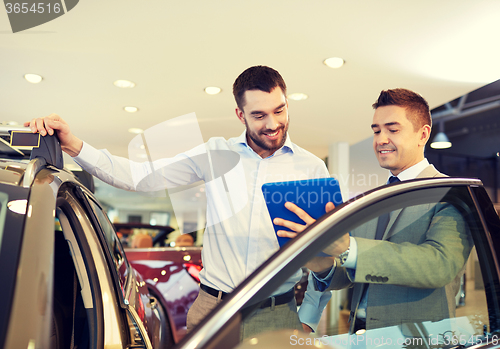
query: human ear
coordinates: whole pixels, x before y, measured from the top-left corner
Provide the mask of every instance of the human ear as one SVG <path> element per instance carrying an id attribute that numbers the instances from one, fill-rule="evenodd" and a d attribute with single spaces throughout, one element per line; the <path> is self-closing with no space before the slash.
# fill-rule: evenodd
<path id="1" fill-rule="evenodd" d="M 425 125 L 421 127 L 420 132 L 419 130 L 420 136 L 419 142 L 423 147 L 426 144 L 430 137 L 431 131 L 431 126 L 429 125 Z"/>
<path id="2" fill-rule="evenodd" d="M 236 107 L 235 111 L 238 118 L 242 124 L 245 124 L 244 115 L 243 111 L 241 109 L 237 108 Z"/>

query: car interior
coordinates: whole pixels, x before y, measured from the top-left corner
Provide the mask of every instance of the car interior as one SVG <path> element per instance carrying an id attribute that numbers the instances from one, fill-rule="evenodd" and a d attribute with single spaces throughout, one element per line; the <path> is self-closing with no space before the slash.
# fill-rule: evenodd
<path id="1" fill-rule="evenodd" d="M 79 348 L 89 348 L 90 343 L 89 324 L 87 312 L 84 306 L 81 294 L 81 288 L 68 244 L 65 239 L 62 230 L 58 231 L 56 229 L 55 234 L 54 274 L 53 323 L 53 327 L 51 347 L 55 349 L 71 347 L 72 343 Z"/>
<path id="2" fill-rule="evenodd" d="M 103 334 L 99 327 L 103 323 L 102 314 L 102 307 L 99 295 L 100 291 L 96 277 L 90 277 L 97 272 L 88 272 L 87 268 L 93 269 L 93 261 L 89 258 L 85 258 L 81 250 L 86 248 L 84 235 L 78 238 L 77 227 L 70 225 L 70 219 L 64 211 L 64 204 L 57 211 L 58 217 L 55 222 L 54 285 L 54 294 L 53 305 L 54 311 L 53 338 L 53 348 L 67 348 L 76 345 L 83 348 L 95 347 L 103 338 Z"/>

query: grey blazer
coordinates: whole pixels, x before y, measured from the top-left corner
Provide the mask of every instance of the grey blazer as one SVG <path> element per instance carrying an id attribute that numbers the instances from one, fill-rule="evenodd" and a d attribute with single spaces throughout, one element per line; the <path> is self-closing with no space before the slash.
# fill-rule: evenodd
<path id="1" fill-rule="evenodd" d="M 370 329 L 419 322 L 440 320 L 455 316 L 455 299 L 467 259 L 473 246 L 471 237 L 459 212 L 452 205 L 440 203 L 414 206 L 393 211 L 382 240 L 374 240 L 378 218 L 370 221 L 350 233 L 356 240 L 358 251 L 357 264 L 354 276 L 341 267 L 337 267 L 329 289 L 340 289 L 346 287 L 354 287 L 351 303 L 351 315 L 356 316 L 357 309 L 365 288 L 369 285 L 366 313 L 366 328 Z M 446 177 L 430 165 L 419 174 L 416 178 Z M 351 320 L 351 333 L 355 324 Z"/>

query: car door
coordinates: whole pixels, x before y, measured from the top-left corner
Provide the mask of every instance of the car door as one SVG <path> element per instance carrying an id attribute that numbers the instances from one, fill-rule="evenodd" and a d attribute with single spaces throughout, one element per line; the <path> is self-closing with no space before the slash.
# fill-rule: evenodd
<path id="1" fill-rule="evenodd" d="M 54 294 L 55 331 L 62 334 L 58 339 L 58 347 L 67 347 L 71 341 L 80 347 L 105 348 L 111 347 L 124 348 L 131 345 L 138 348 L 153 348 L 151 341 L 145 328 L 144 304 L 137 302 L 135 291 L 141 287 L 138 280 L 130 274 L 130 269 L 120 245 L 113 244 L 113 230 L 105 232 L 98 218 L 105 219 L 98 214 L 104 215 L 97 203 L 86 190 L 73 183 L 65 183 L 60 187 L 56 208 L 56 244 Z M 137 311 L 142 304 L 142 314 Z"/>
<path id="2" fill-rule="evenodd" d="M 55 200 L 51 189 L 47 186 L 35 186 L 31 191 L 25 188 L 1 183 L 0 188 L 0 329 L 0 348 L 42 347 L 50 344 L 50 331 L 52 300 L 53 257 L 54 249 L 53 213 Z"/>
<path id="3" fill-rule="evenodd" d="M 403 347 L 444 347 L 500 344 L 497 334 L 500 329 L 499 280 L 500 223 L 492 203 L 479 180 L 436 178 L 410 181 L 381 187 L 354 198 L 323 217 L 275 254 L 246 280 L 179 344 L 180 348 L 284 347 L 307 344 L 340 347 L 359 345 L 366 347 L 390 346 Z M 323 320 L 313 336 L 291 329 L 278 328 L 271 322 L 265 332 L 253 334 L 242 341 L 242 329 L 259 311 L 259 305 L 300 268 L 313 260 L 348 231 L 358 243 L 358 263 L 349 284 L 354 290 L 361 285 L 368 284 L 368 297 L 377 296 L 383 300 L 366 308 L 369 317 L 382 301 L 388 320 L 380 324 L 359 333 L 348 333 L 348 317 L 339 308 L 343 302 L 354 302 L 353 296 L 339 284 L 331 283 L 330 287 L 342 289 L 334 291 L 333 304 L 323 314 Z M 374 241 L 375 229 L 379 216 L 390 214 L 389 226 L 383 241 Z M 449 262 L 445 268 L 442 264 L 422 262 L 422 257 L 433 254 Z M 437 298 L 440 309 L 427 307 L 435 293 L 443 297 L 441 301 Z M 376 267 L 382 259 L 388 265 L 395 261 L 399 262 L 379 272 Z M 397 288 L 403 288 L 411 296 L 405 300 L 397 294 Z M 453 282 L 453 300 L 446 287 Z M 413 251 L 415 247 L 425 251 L 404 254 L 400 251 Z M 460 288 L 460 280 L 465 280 L 466 287 Z M 349 315 L 349 305 L 343 307 Z M 411 275 L 400 271 L 412 270 Z M 366 254 L 373 258 L 366 262 Z"/>
<path id="4" fill-rule="evenodd" d="M 91 194 L 85 191 L 81 190 L 80 195 L 90 214 L 93 225 L 100 239 L 109 268 L 112 281 L 117 292 L 117 300 L 121 308 L 126 309 L 128 317 L 129 326 L 133 332 L 137 332 L 134 338 L 132 338 L 136 345 L 141 345 L 145 347 L 150 347 L 159 348 L 163 346 L 166 334 L 164 332 L 162 326 L 162 317 L 164 316 L 156 299 L 149 294 L 146 284 L 140 275 L 136 273 L 127 260 L 125 253 L 113 227 L 106 214 L 100 205 Z M 141 341 L 138 337 L 142 337 Z"/>

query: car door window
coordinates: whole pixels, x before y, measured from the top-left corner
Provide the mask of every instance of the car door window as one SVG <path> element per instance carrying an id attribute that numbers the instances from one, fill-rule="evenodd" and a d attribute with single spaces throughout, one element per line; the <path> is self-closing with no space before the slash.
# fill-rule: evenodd
<path id="1" fill-rule="evenodd" d="M 106 327 L 103 314 L 108 302 L 102 302 L 103 295 L 109 287 L 108 281 L 103 278 L 101 256 L 94 231 L 86 211 L 80 204 L 79 200 L 72 194 L 72 187 L 64 186 L 60 192 L 57 202 L 55 225 L 54 281 L 53 286 L 54 308 L 54 330 L 58 344 L 53 343 L 53 347 L 69 347 L 72 333 L 78 334 L 73 338 L 75 344 L 82 345 L 87 341 L 96 347 L 109 340 L 107 333 L 117 321 L 110 321 L 109 316 L 106 320 Z M 88 330 L 94 328 L 98 330 Z"/>
<path id="2" fill-rule="evenodd" d="M 127 283 L 128 271 L 128 264 L 121 244 L 112 225 L 107 216 L 100 206 L 93 200 L 87 196 L 89 202 L 95 214 L 104 235 L 106 246 L 111 257 L 113 266 L 118 276 L 121 290 L 124 292 Z"/>
<path id="3" fill-rule="evenodd" d="M 231 320 L 224 327 L 234 326 L 245 343 L 273 344 L 285 340 L 292 345 L 321 343 L 338 347 L 347 347 L 355 343 L 368 347 L 391 345 L 398 347 L 441 347 L 449 345 L 470 345 L 498 340 L 492 333 L 498 329 L 497 320 L 499 310 L 496 295 L 499 286 L 491 234 L 485 222 L 481 205 L 474 190 L 485 190 L 466 186 L 440 186 L 396 191 L 390 195 L 368 195 L 340 208 L 320 220 L 283 251 L 274 256 L 233 292 L 234 296 L 241 302 L 238 310 L 232 313 L 230 303 L 222 304 L 205 322 L 216 321 L 218 310 Z M 321 320 L 313 336 L 306 335 L 293 324 L 284 333 L 282 321 L 263 314 L 274 311 L 264 305 L 268 296 L 278 293 L 297 274 L 296 270 L 305 265 L 315 268 L 321 252 L 327 252 L 347 231 L 357 244 L 357 257 L 354 268 L 337 267 L 333 279 L 327 279 L 332 298 L 321 315 Z M 365 308 L 365 324 L 362 331 L 348 333 L 354 313 L 359 314 L 360 308 Z M 387 226 L 381 240 L 374 240 L 379 217 L 389 214 Z M 321 296 L 317 293 L 308 306 L 311 313 Z M 253 326 L 258 317 L 265 325 Z M 310 277 L 309 282 L 320 283 Z M 320 279 L 327 274 L 318 273 Z"/>

